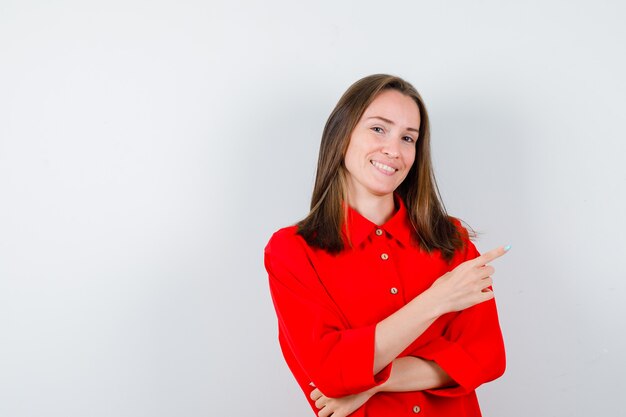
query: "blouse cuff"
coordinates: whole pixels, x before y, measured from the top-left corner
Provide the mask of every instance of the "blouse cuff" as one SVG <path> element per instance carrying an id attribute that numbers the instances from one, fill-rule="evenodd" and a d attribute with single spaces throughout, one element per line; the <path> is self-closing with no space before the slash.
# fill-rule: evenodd
<path id="1" fill-rule="evenodd" d="M 340 356 L 344 362 L 340 372 L 341 385 L 343 389 L 340 396 L 362 392 L 386 382 L 390 375 L 391 371 L 391 363 L 374 376 L 373 372 L 375 349 L 374 343 L 375 337 L 375 325 L 371 325 L 363 328 L 346 330 L 342 336 L 343 340 L 341 345 L 343 351 Z M 323 393 L 332 397 L 334 393 L 328 393 Z"/>
<path id="2" fill-rule="evenodd" d="M 482 382 L 482 369 L 477 365 L 476 360 L 467 353 L 459 344 L 449 341 L 443 337 L 439 337 L 413 354 L 427 360 L 431 360 L 437 363 L 458 385 L 446 388 L 430 389 L 425 391 L 439 396 L 450 397 L 465 395 L 475 390 Z"/>

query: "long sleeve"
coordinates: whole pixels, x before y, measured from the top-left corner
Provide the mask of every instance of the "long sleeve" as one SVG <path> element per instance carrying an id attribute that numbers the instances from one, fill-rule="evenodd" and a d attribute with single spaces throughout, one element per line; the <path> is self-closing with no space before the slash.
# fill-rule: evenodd
<path id="1" fill-rule="evenodd" d="M 451 320 L 443 334 L 430 342 L 425 346 L 412 353 L 412 355 L 435 361 L 458 385 L 449 388 L 429 390 L 427 392 L 441 396 L 455 396 L 464 395 L 475 390 L 480 385 L 495 379 L 502 375 L 505 369 L 505 350 L 497 313 L 495 300 L 493 299 L 457 313 L 455 317 Z M 473 259 L 479 255 L 473 243 L 467 239 L 465 260 Z"/>
<path id="2" fill-rule="evenodd" d="M 327 292 L 316 272 L 310 257 L 311 250 L 292 228 L 286 228 L 274 234 L 265 249 L 265 266 L 268 272 L 270 289 L 279 324 L 279 337 L 283 351 L 288 350 L 285 356 L 295 376 L 305 374 L 326 396 L 339 397 L 364 391 L 385 381 L 390 374 L 390 366 L 373 376 L 375 324 L 358 328 L 351 328 Z"/>

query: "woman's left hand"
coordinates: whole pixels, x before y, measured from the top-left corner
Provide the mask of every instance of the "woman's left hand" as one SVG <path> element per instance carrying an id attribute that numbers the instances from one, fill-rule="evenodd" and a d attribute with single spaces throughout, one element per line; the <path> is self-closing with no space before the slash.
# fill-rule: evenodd
<path id="1" fill-rule="evenodd" d="M 371 390 L 339 398 L 332 398 L 326 397 L 317 387 L 311 392 L 310 397 L 315 403 L 316 407 L 321 410 L 317 413 L 319 417 L 327 417 L 332 415 L 332 417 L 345 417 L 351 414 L 368 401 L 377 391 Z"/>

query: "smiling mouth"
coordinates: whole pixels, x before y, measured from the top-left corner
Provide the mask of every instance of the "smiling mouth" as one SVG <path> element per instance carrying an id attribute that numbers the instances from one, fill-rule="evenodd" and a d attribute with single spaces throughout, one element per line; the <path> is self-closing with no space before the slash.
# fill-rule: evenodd
<path id="1" fill-rule="evenodd" d="M 389 175 L 394 173 L 398 170 L 397 169 L 384 164 L 373 160 L 370 161 L 372 165 L 385 173 Z"/>

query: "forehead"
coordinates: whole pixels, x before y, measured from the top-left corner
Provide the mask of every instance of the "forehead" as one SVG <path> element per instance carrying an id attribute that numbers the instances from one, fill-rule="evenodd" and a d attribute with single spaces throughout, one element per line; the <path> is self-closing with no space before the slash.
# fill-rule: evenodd
<path id="1" fill-rule="evenodd" d="M 362 119 L 366 119 L 370 117 L 382 117 L 391 120 L 397 124 L 403 125 L 403 127 L 419 127 L 420 119 L 420 114 L 418 106 L 413 98 L 396 90 L 385 90 L 377 95 L 364 112 Z"/>

